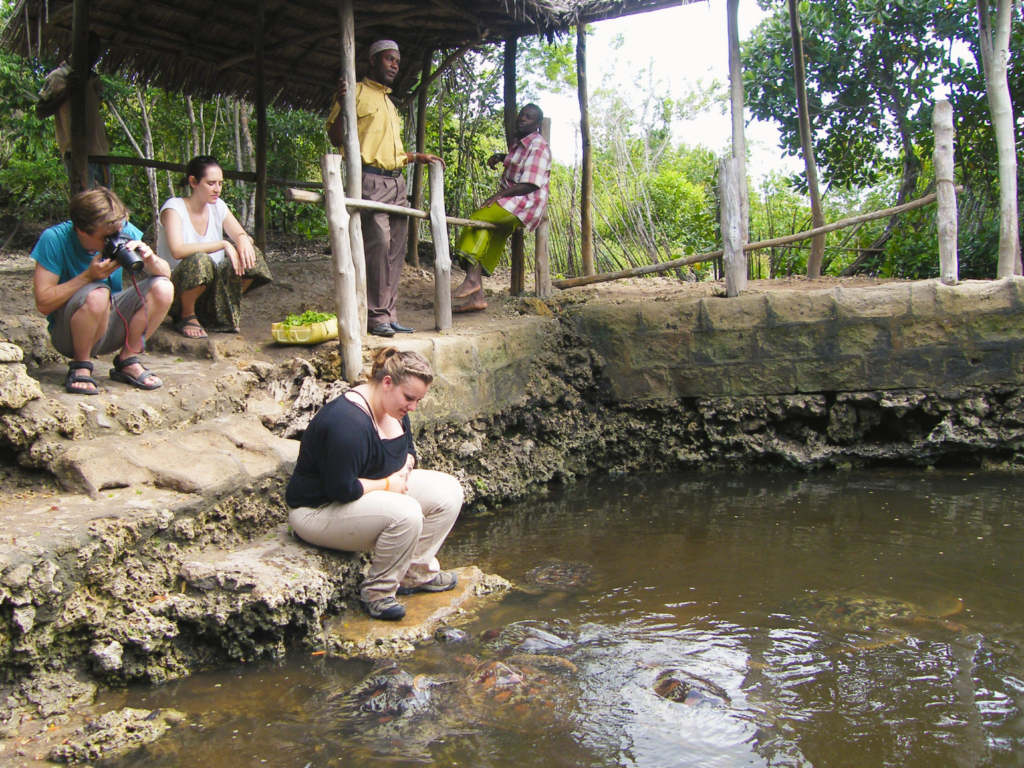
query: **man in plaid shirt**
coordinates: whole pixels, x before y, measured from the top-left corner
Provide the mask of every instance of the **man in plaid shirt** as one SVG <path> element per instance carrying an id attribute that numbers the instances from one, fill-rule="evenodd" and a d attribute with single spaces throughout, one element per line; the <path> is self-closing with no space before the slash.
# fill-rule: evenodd
<path id="1" fill-rule="evenodd" d="M 532 232 L 539 226 L 546 212 L 549 194 L 549 182 L 552 160 L 551 148 L 539 133 L 544 114 L 536 104 L 528 104 L 519 112 L 516 123 L 516 138 L 508 154 L 496 153 L 487 162 L 492 169 L 502 162 L 504 167 L 498 192 L 486 200 L 470 218 L 499 224 L 500 229 L 464 228 L 455 249 L 455 256 L 460 259 L 467 272 L 465 280 L 455 293 L 455 298 L 468 298 L 467 303 L 453 308 L 453 312 L 472 312 L 487 309 L 482 283 L 483 274 L 491 275 L 502 255 L 508 238 L 518 226 Z"/>

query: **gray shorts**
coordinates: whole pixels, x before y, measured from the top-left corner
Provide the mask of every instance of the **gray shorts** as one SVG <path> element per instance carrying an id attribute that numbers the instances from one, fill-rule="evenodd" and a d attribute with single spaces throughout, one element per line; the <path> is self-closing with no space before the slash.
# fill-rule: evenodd
<path id="1" fill-rule="evenodd" d="M 137 282 L 138 292 L 133 284 L 112 297 L 113 305 L 111 309 L 106 332 L 90 352 L 93 357 L 108 354 L 122 348 L 126 340 L 127 324 L 135 314 L 143 307 L 145 298 L 154 282 L 168 279 L 160 276 L 143 278 Z M 74 353 L 71 326 L 72 317 L 83 305 L 91 292 L 98 289 L 109 293 L 109 287 L 103 282 L 94 282 L 84 286 L 77 291 L 68 302 L 54 313 L 54 322 L 50 335 L 51 341 L 55 349 L 65 357 L 74 358 Z"/>

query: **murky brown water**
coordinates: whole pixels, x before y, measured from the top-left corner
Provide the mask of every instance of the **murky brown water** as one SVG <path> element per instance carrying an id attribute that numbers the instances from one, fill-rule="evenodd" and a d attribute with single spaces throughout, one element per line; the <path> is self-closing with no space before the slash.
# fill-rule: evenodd
<path id="1" fill-rule="evenodd" d="M 437 699 L 441 714 L 402 726 L 357 729 L 340 715 L 336 695 L 369 673 L 370 663 L 311 658 L 225 669 L 161 687 L 132 690 L 126 703 L 147 707 L 175 707 L 191 714 L 191 725 L 117 766 L 367 766 L 407 759 L 449 766 L 819 766 L 1023 766 L 1024 747 L 1024 501 L 1017 500 L 1015 475 L 956 472 L 881 472 L 771 476 L 684 475 L 596 480 L 536 497 L 491 516 L 461 522 L 443 552 L 446 566 L 470 563 L 519 581 L 539 564 L 554 560 L 593 566 L 592 581 L 578 591 L 549 588 L 511 595 L 466 628 L 474 632 L 515 621 L 542 620 L 576 641 L 566 656 L 579 671 L 549 673 L 550 685 L 525 702 L 500 702 L 452 684 Z M 652 692 L 653 679 L 667 666 L 703 677 L 727 691 L 731 706 L 689 706 L 661 699 Z M 466 668 L 455 656 L 478 648 L 432 646 L 401 662 L 410 673 L 466 680 Z"/>

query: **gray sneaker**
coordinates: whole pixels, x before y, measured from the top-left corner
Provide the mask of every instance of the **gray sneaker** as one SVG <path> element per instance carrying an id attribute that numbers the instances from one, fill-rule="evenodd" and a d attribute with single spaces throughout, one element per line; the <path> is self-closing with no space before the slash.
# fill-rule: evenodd
<path id="1" fill-rule="evenodd" d="M 404 606 L 397 601 L 394 597 L 389 596 L 381 599 L 368 602 L 361 601 L 364 606 L 372 618 L 377 619 L 393 621 L 403 619 L 406 613 Z"/>
<path id="2" fill-rule="evenodd" d="M 458 577 L 455 571 L 452 570 L 448 571 L 441 571 L 430 581 L 415 587 L 399 587 L 396 594 L 403 595 L 409 595 L 418 592 L 442 592 L 454 589 L 458 582 Z"/>

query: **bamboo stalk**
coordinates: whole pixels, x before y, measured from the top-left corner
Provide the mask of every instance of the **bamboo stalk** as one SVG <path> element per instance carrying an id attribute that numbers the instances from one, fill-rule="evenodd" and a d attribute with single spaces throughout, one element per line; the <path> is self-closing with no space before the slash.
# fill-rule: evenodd
<path id="1" fill-rule="evenodd" d="M 804 240 L 861 223 L 891 216 L 910 210 L 917 209 L 936 202 L 937 198 L 936 194 L 931 194 L 912 202 L 866 214 L 841 220 L 825 226 L 787 236 L 746 244 L 742 250 L 747 251 L 761 250 Z M 617 272 L 552 281 L 554 287 L 563 289 L 668 271 L 679 267 L 720 259 L 724 254 L 723 249 L 661 263 Z M 959 186 L 955 188 L 958 193 L 963 191 L 963 187 Z"/>

